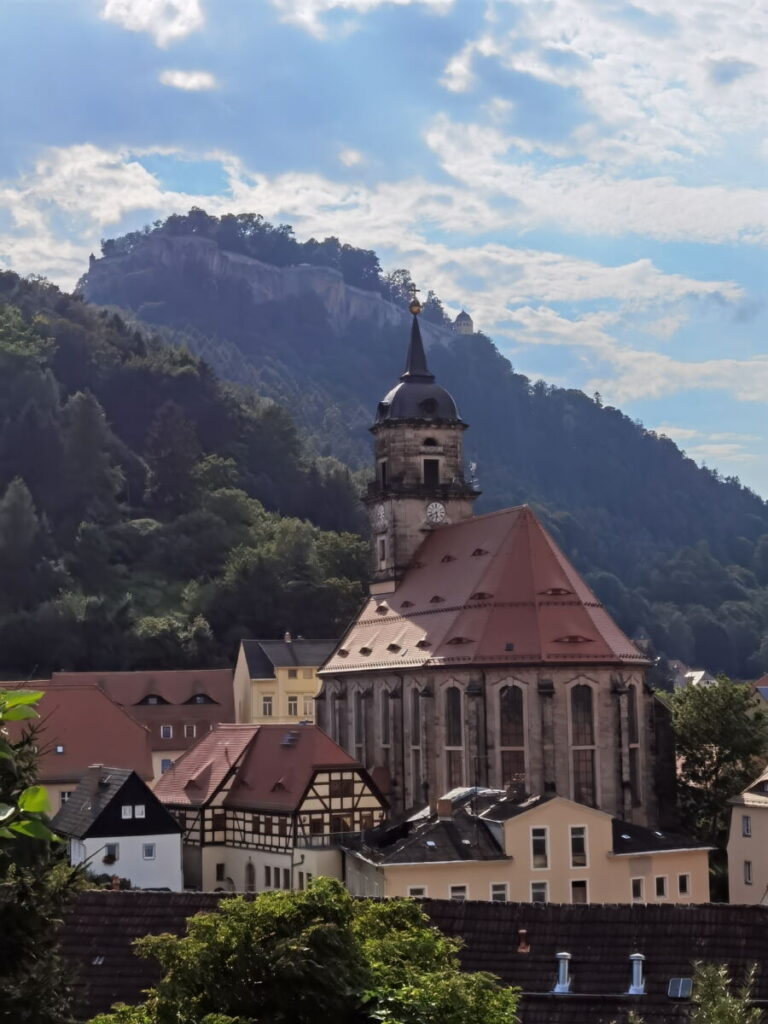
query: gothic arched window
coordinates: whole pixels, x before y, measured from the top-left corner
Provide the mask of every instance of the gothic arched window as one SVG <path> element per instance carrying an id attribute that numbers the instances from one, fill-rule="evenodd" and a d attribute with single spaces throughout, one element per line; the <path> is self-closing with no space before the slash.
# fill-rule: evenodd
<path id="1" fill-rule="evenodd" d="M 499 745 L 501 757 L 501 781 L 503 786 L 525 785 L 525 742 L 524 697 L 522 687 L 515 685 L 508 685 L 499 690 Z"/>
<path id="2" fill-rule="evenodd" d="M 414 687 L 410 693 L 410 731 L 411 753 L 411 783 L 412 803 L 417 804 L 422 800 L 424 791 L 422 774 L 421 745 L 420 698 L 418 689 Z"/>
<path id="3" fill-rule="evenodd" d="M 247 861 L 245 868 L 245 892 L 251 892 L 255 891 L 256 885 L 256 880 L 255 867 L 252 861 Z"/>
<path id="4" fill-rule="evenodd" d="M 592 687 L 586 684 L 577 684 L 571 690 L 570 696 L 571 712 L 571 736 L 573 800 L 592 806 L 596 806 L 597 800 L 596 775 L 596 756 L 593 693 Z"/>
<path id="5" fill-rule="evenodd" d="M 364 721 L 363 698 L 361 691 L 357 690 L 354 695 L 354 702 L 353 706 L 354 714 L 354 731 L 355 757 L 357 761 L 363 765 L 365 756 L 364 749 Z"/>
<path id="6" fill-rule="evenodd" d="M 464 784 L 463 742 L 462 700 L 460 688 L 456 686 L 450 686 L 445 690 L 444 701 L 446 748 L 446 777 L 448 789 L 453 789 Z"/>
<path id="7" fill-rule="evenodd" d="M 639 723 L 638 710 L 638 687 L 634 684 L 629 684 L 627 692 L 629 777 L 631 797 L 633 806 L 641 806 L 640 767 Z"/>

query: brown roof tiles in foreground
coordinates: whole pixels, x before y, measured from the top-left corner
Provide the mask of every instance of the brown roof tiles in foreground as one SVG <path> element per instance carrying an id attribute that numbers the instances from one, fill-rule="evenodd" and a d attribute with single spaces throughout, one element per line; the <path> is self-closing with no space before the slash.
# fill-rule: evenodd
<path id="1" fill-rule="evenodd" d="M 340 768 L 359 767 L 357 762 L 315 725 L 236 725 L 220 724 L 183 755 L 158 781 L 153 792 L 164 804 L 200 806 L 208 802 L 232 772 L 232 783 L 223 802 L 224 806 L 262 809 L 290 813 L 298 807 L 317 768 L 336 767 Z"/>
<path id="2" fill-rule="evenodd" d="M 322 669 L 322 674 L 452 664 L 490 664 L 645 663 L 645 658 L 620 630 L 527 505 L 441 526 L 429 533 L 388 603 L 392 611 L 385 617 L 375 614 L 381 598 L 371 597 L 339 645 L 350 653 L 345 658 L 332 654 Z M 394 641 L 401 650 L 388 650 Z M 363 659 L 360 651 L 372 652 Z"/>
<path id="3" fill-rule="evenodd" d="M 667 1024 L 688 1019 L 690 1002 L 678 1003 L 667 997 L 670 978 L 691 976 L 695 960 L 727 963 L 740 978 L 748 965 L 767 958 L 768 908 L 757 906 L 711 905 L 584 905 L 528 904 L 427 900 L 422 903 L 427 914 L 444 933 L 463 939 L 461 959 L 465 969 L 490 971 L 522 989 L 521 1024 L 623 1024 L 631 1008 L 648 1024 Z M 215 910 L 221 897 L 212 893 L 189 893 L 92 891 L 81 893 L 65 917 L 61 935 L 65 960 L 76 979 L 77 1013 L 81 1021 L 107 1009 L 114 1001 L 140 1002 L 143 990 L 159 980 L 154 962 L 138 958 L 131 947 L 132 939 L 148 933 L 183 933 L 186 918 L 198 912 Z M 572 953 L 572 993 L 560 997 L 552 994 L 556 971 L 555 956 L 560 950 Z M 636 952 L 645 954 L 646 995 L 628 996 L 630 975 L 629 954 Z M 768 972 L 759 972 L 755 996 L 764 1006 L 768 999 Z M 520 942 L 523 930 L 528 943 Z"/>

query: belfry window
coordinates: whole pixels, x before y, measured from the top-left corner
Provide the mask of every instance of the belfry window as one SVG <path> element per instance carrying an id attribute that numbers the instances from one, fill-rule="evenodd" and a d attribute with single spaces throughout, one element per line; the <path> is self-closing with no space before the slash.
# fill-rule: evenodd
<path id="1" fill-rule="evenodd" d="M 379 568 L 384 568 L 386 563 L 387 554 L 386 549 L 386 539 L 382 537 L 378 539 L 377 545 L 378 549 L 378 554 Z"/>
<path id="2" fill-rule="evenodd" d="M 386 459 L 379 460 L 379 482 L 382 489 L 388 488 L 388 464 Z"/>
<path id="3" fill-rule="evenodd" d="M 423 460 L 423 483 L 427 486 L 436 486 L 440 483 L 439 476 L 440 463 L 438 459 L 427 458 Z"/>
<path id="4" fill-rule="evenodd" d="M 499 744 L 501 760 L 501 782 L 504 787 L 525 785 L 525 745 L 524 700 L 523 690 L 519 685 L 504 686 L 499 693 Z"/>
<path id="5" fill-rule="evenodd" d="M 462 707 L 461 690 L 456 686 L 451 686 L 445 692 L 445 724 L 446 746 L 446 774 L 447 788 L 451 790 L 464 784 Z"/>
<path id="6" fill-rule="evenodd" d="M 640 768 L 639 759 L 640 759 L 637 686 L 631 683 L 628 687 L 627 699 L 628 727 L 629 779 L 632 804 L 636 807 L 641 805 Z"/>
<path id="7" fill-rule="evenodd" d="M 415 806 L 423 800 L 424 792 L 422 773 L 421 748 L 420 698 L 419 691 L 415 688 L 410 691 L 410 720 L 409 724 L 411 751 L 411 786 L 412 801 Z"/>
<path id="8" fill-rule="evenodd" d="M 596 755 L 593 698 L 592 688 L 586 684 L 578 684 L 571 689 L 571 734 L 573 797 L 575 801 L 591 806 L 596 806 L 597 801 L 596 784 Z"/>

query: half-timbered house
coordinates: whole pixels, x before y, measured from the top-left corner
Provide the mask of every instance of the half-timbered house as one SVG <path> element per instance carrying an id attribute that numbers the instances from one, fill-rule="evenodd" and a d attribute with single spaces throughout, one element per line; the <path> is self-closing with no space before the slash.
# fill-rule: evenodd
<path id="1" fill-rule="evenodd" d="M 183 829 L 185 885 L 206 890 L 249 891 L 302 888 L 318 874 L 341 877 L 340 843 L 382 821 L 387 804 L 364 767 L 313 724 L 273 725 L 220 724 L 183 755 L 157 782 L 155 793 L 174 815 Z"/>

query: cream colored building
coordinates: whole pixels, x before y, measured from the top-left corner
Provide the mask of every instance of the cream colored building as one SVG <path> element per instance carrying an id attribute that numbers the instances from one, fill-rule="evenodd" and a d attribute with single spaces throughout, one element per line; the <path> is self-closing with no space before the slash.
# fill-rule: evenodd
<path id="1" fill-rule="evenodd" d="M 768 904 L 768 767 L 761 775 L 740 794 L 730 801 L 732 806 L 728 846 L 729 902 L 744 904 Z"/>
<path id="2" fill-rule="evenodd" d="M 345 873 L 351 892 L 360 895 L 400 896 L 524 902 L 587 903 L 700 903 L 709 901 L 708 848 L 678 836 L 615 819 L 606 813 L 561 797 L 533 798 L 522 803 L 498 799 L 478 815 L 451 806 L 451 800 L 438 801 L 438 813 L 411 822 L 410 832 L 399 841 L 384 844 L 376 851 L 360 848 L 347 852 Z"/>
<path id="3" fill-rule="evenodd" d="M 241 642 L 234 675 L 235 712 L 237 722 L 260 724 L 295 724 L 302 721 L 315 722 L 315 698 L 320 686 L 317 671 L 336 645 L 333 640 L 294 639 L 287 632 L 283 640 L 245 640 Z"/>

